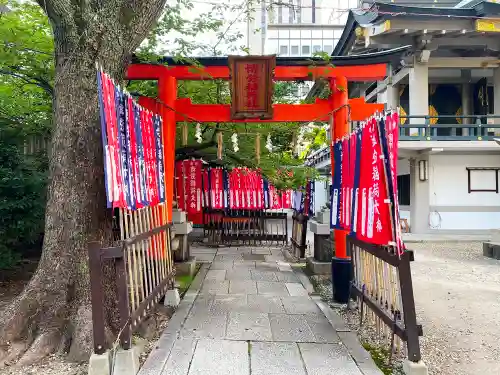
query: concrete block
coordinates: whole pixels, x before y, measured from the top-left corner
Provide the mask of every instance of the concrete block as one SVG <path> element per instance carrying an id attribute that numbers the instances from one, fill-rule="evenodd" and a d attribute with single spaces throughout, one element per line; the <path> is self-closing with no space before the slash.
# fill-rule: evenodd
<path id="1" fill-rule="evenodd" d="M 177 307 L 180 303 L 180 296 L 177 288 L 175 288 L 171 290 L 168 290 L 165 296 L 164 303 L 165 306 L 170 307 Z"/>
<path id="2" fill-rule="evenodd" d="M 261 281 L 257 281 L 257 286 L 258 294 L 262 295 L 279 296 L 289 296 L 288 290 L 287 289 L 284 283 L 274 282 Z"/>
<path id="3" fill-rule="evenodd" d="M 285 283 L 286 288 L 287 288 L 290 295 L 291 296 L 308 296 L 308 293 L 306 289 L 299 283 Z"/>
<path id="4" fill-rule="evenodd" d="M 228 316 L 228 322 L 226 334 L 226 339 L 239 340 L 270 341 L 272 340 L 272 336 L 271 331 L 269 317 L 267 313 L 248 312 L 239 312 L 231 311 Z"/>
<path id="5" fill-rule="evenodd" d="M 329 209 L 325 209 L 318 214 L 318 222 L 322 223 L 323 224 L 327 224 L 329 227 L 330 225 L 330 218 L 331 212 Z"/>
<path id="6" fill-rule="evenodd" d="M 198 341 L 189 371 L 189 375 L 205 375 L 209 374 L 228 375 L 248 375 L 250 367 L 249 350 L 249 343 L 242 341 L 202 339 Z"/>
<path id="7" fill-rule="evenodd" d="M 172 222 L 175 223 L 182 223 L 186 222 L 186 212 L 185 212 L 181 210 L 173 210 L 172 213 Z"/>
<path id="8" fill-rule="evenodd" d="M 428 371 L 427 367 L 423 361 L 416 362 L 412 362 L 408 360 L 405 360 L 403 364 L 403 370 L 406 375 L 428 375 Z"/>
<path id="9" fill-rule="evenodd" d="M 112 375 L 136 375 L 139 370 L 140 365 L 139 362 L 139 352 L 134 348 L 126 350 L 118 349 L 115 356 Z"/>
<path id="10" fill-rule="evenodd" d="M 490 246 L 492 249 L 492 257 L 495 259 L 500 260 L 500 244 L 491 244 Z"/>
<path id="11" fill-rule="evenodd" d="M 490 258 L 493 258 L 493 248 L 489 242 L 485 242 L 484 244 L 483 242 L 483 255 Z"/>
<path id="12" fill-rule="evenodd" d="M 88 371 L 88 375 L 110 375 L 111 367 L 110 353 L 111 352 L 107 351 L 103 354 L 97 354 L 93 353 L 90 358 L 89 362 Z"/>
<path id="13" fill-rule="evenodd" d="M 306 259 L 306 266 L 309 271 L 315 275 L 327 275 L 331 274 L 331 263 L 329 262 L 320 262 L 314 259 L 314 257 L 310 257 Z"/>
<path id="14" fill-rule="evenodd" d="M 175 264 L 176 274 L 179 275 L 186 275 L 193 276 L 196 270 L 196 258 L 194 257 L 190 257 L 187 261 L 181 262 L 176 262 Z"/>
<path id="15" fill-rule="evenodd" d="M 309 223 L 309 230 L 315 234 L 322 235 L 329 235 L 330 233 L 330 226 L 331 225 L 327 224 L 320 223 L 314 220 L 310 220 Z"/>
<path id="16" fill-rule="evenodd" d="M 307 297 L 303 296 L 292 296 L 288 297 L 280 297 L 285 310 L 289 314 L 308 315 L 312 314 L 317 315 L 321 314 L 321 311 L 313 300 Z"/>
<path id="17" fill-rule="evenodd" d="M 193 231 L 193 227 L 191 222 L 187 222 L 177 223 L 174 222 L 173 227 L 175 231 L 176 235 L 187 235 Z"/>

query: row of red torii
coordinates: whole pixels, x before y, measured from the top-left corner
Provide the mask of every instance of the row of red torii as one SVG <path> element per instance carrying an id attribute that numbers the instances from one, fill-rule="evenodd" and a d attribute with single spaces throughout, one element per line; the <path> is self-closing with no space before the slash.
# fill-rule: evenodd
<path id="1" fill-rule="evenodd" d="M 202 68 L 183 64 L 177 65 L 170 59 L 167 64 L 137 63 L 129 65 L 126 74 L 127 80 L 156 80 L 158 85 L 158 98 L 140 97 L 138 102 L 144 107 L 161 114 L 163 118 L 164 150 L 165 169 L 166 183 L 166 196 L 173 196 L 176 126 L 177 122 L 219 123 L 230 122 L 259 122 L 304 122 L 319 121 L 330 122 L 330 126 L 332 139 L 340 138 L 349 132 L 349 121 L 363 121 L 375 113 L 384 111 L 384 104 L 367 104 L 363 98 L 348 99 L 348 82 L 359 81 L 371 82 L 385 79 L 390 61 L 399 57 L 404 50 L 395 50 L 387 52 L 365 55 L 364 60 L 361 56 L 351 57 L 332 58 L 333 66 L 311 66 L 310 61 L 291 58 L 278 58 L 274 73 L 274 81 L 306 81 L 322 79 L 328 81 L 331 93 L 327 99 L 318 99 L 312 104 L 273 104 L 273 119 L 250 119 L 234 120 L 231 115 L 231 106 L 226 104 L 192 104 L 190 98 L 177 98 L 177 81 L 182 80 L 191 80 L 230 79 L 230 71 L 226 58 L 201 59 Z M 335 230 L 335 258 L 347 259 L 345 231 Z M 172 201 L 167 199 L 167 222 L 171 222 L 172 212 Z"/>

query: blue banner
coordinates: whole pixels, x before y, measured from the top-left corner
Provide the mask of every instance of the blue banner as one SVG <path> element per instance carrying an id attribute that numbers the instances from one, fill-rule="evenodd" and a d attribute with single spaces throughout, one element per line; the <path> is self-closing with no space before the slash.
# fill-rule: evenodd
<path id="1" fill-rule="evenodd" d="M 131 157 L 126 154 L 129 154 L 127 147 L 126 124 L 124 97 L 123 93 L 120 91 L 119 87 L 115 87 L 115 105 L 118 130 L 118 139 L 119 151 L 120 165 L 117 167 L 121 168 L 121 172 L 123 181 L 123 190 L 124 198 L 128 208 L 132 208 L 132 203 L 130 197 L 129 175 L 128 158 Z"/>
<path id="2" fill-rule="evenodd" d="M 342 143 L 343 142 L 339 141 L 334 144 L 333 148 L 334 158 L 334 172 L 332 184 L 331 205 L 331 229 L 342 229 L 340 221 L 341 209 L 341 193 L 342 151 Z"/>
<path id="3" fill-rule="evenodd" d="M 158 168 L 157 169 L 158 186 L 159 202 L 165 202 L 165 192 L 164 169 L 163 151 L 162 142 L 162 126 L 161 117 L 158 115 L 154 115 L 153 120 L 154 132 L 155 138 L 156 156 Z"/>
<path id="4" fill-rule="evenodd" d="M 147 205 L 148 203 L 146 199 L 146 169 L 144 155 L 144 148 L 142 138 L 142 133 L 140 117 L 140 109 L 134 102 L 134 120 L 136 139 L 137 150 L 137 154 L 139 174 L 139 181 L 140 195 L 137 200 L 143 205 Z"/>
<path id="5" fill-rule="evenodd" d="M 357 206 L 359 199 L 359 188 L 360 178 L 361 160 L 362 130 L 358 128 L 355 135 L 356 137 L 356 150 L 354 174 L 353 185 L 353 192 L 351 208 L 351 234 L 355 234 L 357 225 Z"/>

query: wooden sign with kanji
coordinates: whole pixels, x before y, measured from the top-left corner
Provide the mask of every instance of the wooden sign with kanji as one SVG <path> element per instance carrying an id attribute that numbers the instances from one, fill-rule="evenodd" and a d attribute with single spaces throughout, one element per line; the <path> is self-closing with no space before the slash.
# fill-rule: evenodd
<path id="1" fill-rule="evenodd" d="M 230 56 L 228 58 L 231 80 L 231 115 L 232 119 L 247 119 L 254 118 L 269 119 L 273 117 L 272 97 L 274 85 L 273 80 L 273 75 L 276 64 L 276 55 L 269 56 Z"/>

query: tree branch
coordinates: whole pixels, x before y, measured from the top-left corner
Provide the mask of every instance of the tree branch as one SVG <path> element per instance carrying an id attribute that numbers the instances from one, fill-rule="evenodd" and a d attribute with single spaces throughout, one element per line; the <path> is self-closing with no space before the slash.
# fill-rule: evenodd
<path id="1" fill-rule="evenodd" d="M 41 78 L 37 77 L 31 77 L 27 75 L 21 73 L 17 73 L 10 71 L 2 69 L 0 69 L 0 74 L 7 75 L 23 80 L 24 82 L 28 84 L 37 86 L 43 89 L 46 93 L 52 97 L 54 93 L 52 87 L 48 82 Z"/>

